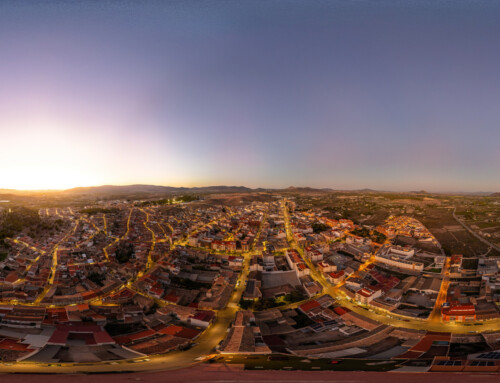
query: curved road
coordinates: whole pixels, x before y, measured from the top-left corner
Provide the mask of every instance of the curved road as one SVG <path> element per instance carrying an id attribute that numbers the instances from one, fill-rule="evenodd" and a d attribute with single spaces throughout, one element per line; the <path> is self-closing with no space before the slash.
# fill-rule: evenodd
<path id="1" fill-rule="evenodd" d="M 198 358 L 205 357 L 215 351 L 215 347 L 225 338 L 228 329 L 235 316 L 236 312 L 239 310 L 238 303 L 245 288 L 245 283 L 248 276 L 249 268 L 250 252 L 245 257 L 239 285 L 234 291 L 226 308 L 218 311 L 216 320 L 213 325 L 203 332 L 194 345 L 188 351 L 176 351 L 164 355 L 143 357 L 138 358 L 131 360 L 94 363 L 82 363 L 78 364 L 70 363 L 47 364 L 28 362 L 24 362 L 0 364 L 0 373 L 63 373 L 96 372 L 137 371 L 145 371 L 174 369 L 186 367 L 198 362 Z"/>
<path id="2" fill-rule="evenodd" d="M 244 290 L 249 271 L 249 261 L 252 253 L 248 253 L 243 256 L 245 257 L 239 285 L 234 291 L 226 308 L 218 311 L 216 320 L 213 325 L 203 332 L 194 345 L 188 351 L 176 351 L 163 355 L 142 357 L 130 360 L 94 363 L 68 363 L 48 364 L 24 362 L 0 364 L 0 373 L 59 373 L 141 371 L 168 370 L 189 367 L 214 352 L 216 347 L 224 338 L 238 310 L 238 303 Z M 362 305 L 349 299 L 338 287 L 331 285 L 309 260 L 304 258 L 311 270 L 311 276 L 323 286 L 324 292 L 331 295 L 343 306 L 363 316 L 384 324 L 401 328 L 458 333 L 497 331 L 500 327 L 500 320 L 494 320 L 472 323 L 467 325 L 441 322 L 435 318 L 428 320 L 415 319 L 395 314 L 384 310 Z M 284 200 L 283 205 L 287 234 L 292 241 L 288 211 Z M 296 245 L 292 245 L 302 254 L 302 250 Z M 365 265 L 371 263 L 370 259 Z"/>
<path id="3" fill-rule="evenodd" d="M 430 331 L 460 333 L 465 333 L 493 331 L 498 331 L 500 328 L 500 319 L 470 322 L 466 324 L 462 323 L 445 323 L 440 321 L 440 315 L 436 315 L 436 310 L 433 310 L 430 320 L 414 318 L 393 313 L 383 309 L 361 304 L 349 298 L 345 294 L 340 288 L 344 283 L 335 286 L 329 283 L 324 276 L 307 257 L 303 257 L 303 251 L 294 241 L 290 226 L 288 210 L 286 207 L 286 200 L 284 200 L 282 206 L 284 211 L 285 223 L 288 238 L 293 247 L 302 255 L 304 260 L 310 269 L 310 276 L 323 286 L 323 292 L 330 295 L 337 300 L 338 303 L 356 313 L 385 325 L 389 325 L 395 327 Z M 449 277 L 444 275 L 440 293 L 439 300 L 443 300 L 443 292 L 449 282 Z M 373 262 L 370 258 L 361 268 L 362 270 L 369 264 Z M 355 272 L 352 276 L 356 276 Z M 449 262 L 447 266 L 449 269 Z"/>

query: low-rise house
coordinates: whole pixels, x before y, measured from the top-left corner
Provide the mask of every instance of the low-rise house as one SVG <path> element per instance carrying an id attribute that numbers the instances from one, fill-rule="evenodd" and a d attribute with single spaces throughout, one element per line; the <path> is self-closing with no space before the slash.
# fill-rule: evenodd
<path id="1" fill-rule="evenodd" d="M 207 328 L 215 319 L 215 312 L 211 311 L 198 311 L 193 315 L 188 318 L 188 323 L 194 326 L 198 327 Z"/>
<path id="2" fill-rule="evenodd" d="M 363 304 L 370 304 L 373 299 L 378 298 L 382 295 L 382 291 L 380 290 L 375 290 L 368 288 L 362 288 L 356 292 L 355 297 L 356 300 Z"/>
<path id="3" fill-rule="evenodd" d="M 261 331 L 259 326 L 256 326 L 254 314 L 250 311 L 240 311 L 236 313 L 235 320 L 228 334 L 220 346 L 218 351 L 223 354 L 225 353 L 252 354 L 270 354 L 271 350 L 265 343 L 262 336 Z"/>
<path id="4" fill-rule="evenodd" d="M 453 303 L 455 304 L 445 305 L 441 310 L 442 316 L 442 320 L 446 322 L 452 321 L 461 322 L 472 321 L 476 320 L 476 314 L 474 305 L 470 304 L 459 304 Z"/>
<path id="5" fill-rule="evenodd" d="M 340 283 L 341 282 L 345 279 L 346 275 L 344 272 L 344 270 L 340 270 L 340 271 L 331 272 L 327 274 L 327 278 L 329 282 L 335 285 Z"/>
<path id="6" fill-rule="evenodd" d="M 253 279 L 249 279 L 245 287 L 245 291 L 243 293 L 242 298 L 246 300 L 253 300 L 258 299 L 262 297 L 262 293 L 260 289 L 261 285 L 261 282 L 257 280 Z"/>

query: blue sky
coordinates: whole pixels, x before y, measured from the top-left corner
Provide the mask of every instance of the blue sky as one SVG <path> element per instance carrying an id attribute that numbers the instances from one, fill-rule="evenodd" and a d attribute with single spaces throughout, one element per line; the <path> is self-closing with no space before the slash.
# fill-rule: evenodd
<path id="1" fill-rule="evenodd" d="M 314 1 L 83 1 L 5 1 L 0 2 L 0 133 L 2 137 L 0 188 L 58 188 L 102 184 L 148 183 L 179 186 L 194 186 L 219 184 L 269 187 L 306 186 L 352 189 L 368 187 L 382 190 L 500 191 L 500 107 L 500 3 L 492 1 Z"/>

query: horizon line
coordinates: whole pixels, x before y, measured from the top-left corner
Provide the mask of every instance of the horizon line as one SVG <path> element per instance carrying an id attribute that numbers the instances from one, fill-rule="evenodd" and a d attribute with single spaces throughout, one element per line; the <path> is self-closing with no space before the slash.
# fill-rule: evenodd
<path id="1" fill-rule="evenodd" d="M 498 192 L 490 191 L 467 191 L 463 190 L 457 191 L 444 191 L 428 190 L 417 188 L 414 190 L 394 190 L 388 189 L 384 190 L 367 187 L 351 189 L 347 188 L 320 187 L 308 186 L 267 187 L 257 186 L 259 187 L 251 187 L 243 185 L 215 185 L 191 186 L 177 186 L 157 184 L 139 183 L 132 183 L 128 184 L 104 184 L 98 185 L 78 186 L 61 189 L 22 189 L 1 187 L 0 192 L 14 191 L 19 192 L 62 192 L 74 189 L 85 188 L 118 187 L 147 186 L 191 189 L 196 188 L 225 187 L 234 187 L 245 188 L 253 190 L 261 189 L 271 191 L 283 190 L 295 188 L 296 189 L 306 188 L 326 191 L 328 190 L 342 192 L 370 191 L 384 193 L 421 193 L 444 194 L 493 194 Z"/>

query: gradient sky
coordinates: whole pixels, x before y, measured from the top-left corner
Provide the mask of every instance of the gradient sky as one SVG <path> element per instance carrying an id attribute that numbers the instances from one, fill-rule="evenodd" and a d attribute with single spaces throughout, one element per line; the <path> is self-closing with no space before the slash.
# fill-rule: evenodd
<path id="1" fill-rule="evenodd" d="M 269 187 L 306 186 L 350 189 L 366 187 L 387 190 L 472 191 L 500 191 L 500 1 L 401 1 L 352 0 L 254 1 L 43 1 L 1 0 L 0 5 L 0 188 L 40 189 L 109 184 L 147 183 L 173 186 L 238 185 Z"/>

